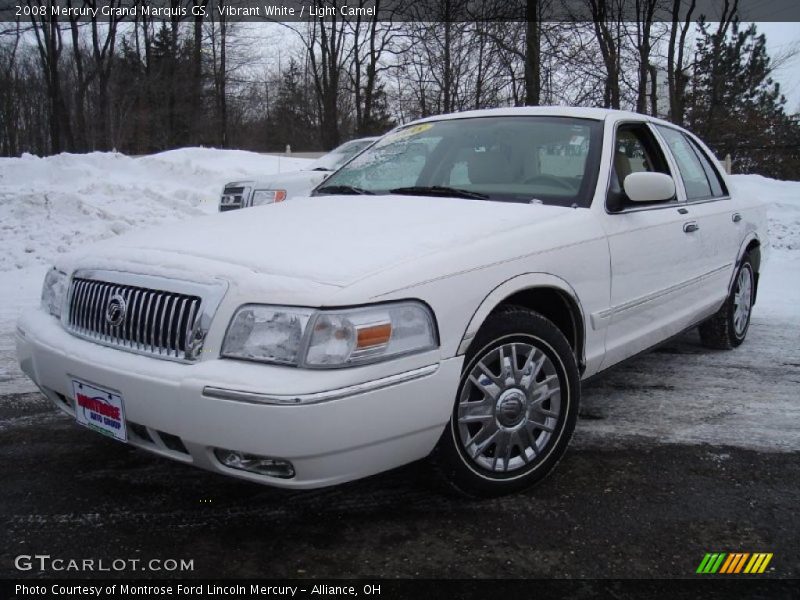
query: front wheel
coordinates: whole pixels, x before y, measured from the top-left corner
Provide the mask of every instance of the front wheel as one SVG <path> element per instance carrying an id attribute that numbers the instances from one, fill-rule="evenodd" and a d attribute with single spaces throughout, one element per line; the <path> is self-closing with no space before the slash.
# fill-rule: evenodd
<path id="1" fill-rule="evenodd" d="M 576 423 L 580 393 L 578 369 L 572 349 L 561 331 L 551 322 L 536 312 L 519 307 L 509 307 L 491 315 L 478 333 L 467 354 L 450 421 L 434 453 L 434 460 L 443 476 L 460 492 L 480 496 L 496 496 L 526 488 L 543 479 L 555 466 L 565 452 Z"/>
<path id="2" fill-rule="evenodd" d="M 755 276 L 749 255 L 745 255 L 739 266 L 732 290 L 722 307 L 716 314 L 699 326 L 701 341 L 706 347 L 717 349 L 731 349 L 737 347 L 744 341 L 749 327 L 752 308 L 755 295 Z"/>

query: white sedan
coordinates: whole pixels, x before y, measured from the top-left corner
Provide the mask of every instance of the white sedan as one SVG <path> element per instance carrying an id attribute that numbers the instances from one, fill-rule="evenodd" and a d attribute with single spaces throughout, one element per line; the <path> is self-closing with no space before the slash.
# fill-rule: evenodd
<path id="1" fill-rule="evenodd" d="M 746 338 L 765 242 L 765 208 L 759 200 L 737 194 L 706 146 L 693 135 L 665 121 L 629 112 L 544 107 L 489 110 L 433 117 L 395 129 L 324 182 L 310 198 L 215 216 L 106 241 L 54 266 L 43 283 L 42 306 L 21 316 L 16 332 L 20 365 L 59 409 L 95 431 L 179 461 L 256 482 L 290 488 L 316 488 L 360 478 L 430 456 L 445 480 L 466 493 L 489 496 L 518 490 L 543 478 L 564 454 L 577 420 L 581 381 L 698 324 L 702 341 L 711 348 L 734 348 Z"/>
<path id="2" fill-rule="evenodd" d="M 346 142 L 313 162 L 306 169 L 275 174 L 268 179 L 236 181 L 227 183 L 224 187 L 220 198 L 219 211 L 223 212 L 244 208 L 280 202 L 291 198 L 307 195 L 328 176 L 379 138 L 373 137 L 365 137 Z"/>

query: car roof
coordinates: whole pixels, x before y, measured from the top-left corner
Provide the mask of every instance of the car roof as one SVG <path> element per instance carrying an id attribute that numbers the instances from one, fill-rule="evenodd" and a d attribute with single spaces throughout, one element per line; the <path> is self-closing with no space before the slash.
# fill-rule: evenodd
<path id="1" fill-rule="evenodd" d="M 610 118 L 614 120 L 634 120 L 655 122 L 675 126 L 667 122 L 647 115 L 629 111 L 587 107 L 547 106 L 538 106 L 534 107 L 514 107 L 474 110 L 433 116 L 417 120 L 408 124 L 416 124 L 434 121 L 481 117 L 503 116 L 543 116 L 580 118 L 598 120 L 605 120 Z"/>

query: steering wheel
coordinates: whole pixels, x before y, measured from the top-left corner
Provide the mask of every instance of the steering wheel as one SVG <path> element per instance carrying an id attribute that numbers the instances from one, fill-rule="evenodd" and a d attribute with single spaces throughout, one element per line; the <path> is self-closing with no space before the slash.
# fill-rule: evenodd
<path id="1" fill-rule="evenodd" d="M 575 191 L 571 184 L 555 176 L 546 174 L 539 174 L 528 178 L 523 181 L 524 184 L 530 184 L 538 182 L 536 181 L 541 181 L 545 183 L 550 183 L 567 190 L 571 192 Z"/>

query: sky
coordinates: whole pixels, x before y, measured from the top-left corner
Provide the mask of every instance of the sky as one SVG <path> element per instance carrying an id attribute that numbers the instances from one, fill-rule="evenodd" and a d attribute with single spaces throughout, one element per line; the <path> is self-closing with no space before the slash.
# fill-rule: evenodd
<path id="1" fill-rule="evenodd" d="M 780 83 L 781 89 L 787 100 L 786 108 L 788 113 L 800 113 L 800 23 L 794 22 L 758 22 L 757 27 L 758 31 L 765 34 L 767 39 L 767 46 L 770 56 L 774 58 L 795 47 L 798 51 L 795 56 L 775 72 L 773 79 Z"/>

